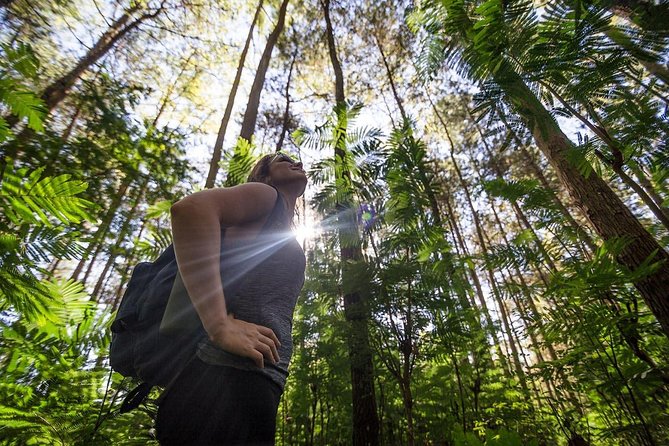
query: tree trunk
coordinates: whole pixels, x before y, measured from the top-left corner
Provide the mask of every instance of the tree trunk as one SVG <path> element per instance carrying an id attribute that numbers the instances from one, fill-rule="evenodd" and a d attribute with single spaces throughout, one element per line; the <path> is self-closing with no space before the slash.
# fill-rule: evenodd
<path id="1" fill-rule="evenodd" d="M 131 227 L 131 223 L 135 215 L 137 209 L 144 196 L 148 182 L 149 176 L 144 181 L 139 187 L 136 194 L 131 208 L 126 216 L 121 228 L 120 228 L 115 245 L 109 250 L 109 256 L 91 295 L 91 300 L 93 301 L 100 302 L 100 294 L 103 288 L 104 281 L 109 271 L 114 264 L 122 243 L 123 243 Z M 111 300 L 108 300 L 104 303 L 109 304 Z"/>
<path id="2" fill-rule="evenodd" d="M 283 0 L 279 10 L 277 22 L 273 30 L 268 37 L 265 47 L 258 66 L 252 86 L 241 127 L 240 138 L 250 141 L 254 133 L 259 108 L 260 98 L 263 88 L 267 70 L 269 66 L 272 52 L 275 45 L 284 28 L 286 13 L 289 0 Z"/>
<path id="3" fill-rule="evenodd" d="M 629 242 L 618 256 L 618 261 L 633 272 L 650 260 L 662 262 L 654 272 L 636 280 L 634 284 L 661 325 L 665 335 L 669 338 L 669 255 L 644 228 L 620 199 L 599 176 L 592 171 L 587 177 L 583 175 L 573 161 L 575 148 L 546 109 L 519 76 L 504 70 L 505 76 L 496 75 L 496 80 L 520 115 L 526 122 L 539 147 L 555 170 L 558 176 L 575 201 L 582 209 L 597 233 L 605 240 L 625 238 Z"/>
<path id="4" fill-rule="evenodd" d="M 499 308 L 502 323 L 505 329 L 513 363 L 521 385 L 526 393 L 529 392 L 526 381 L 524 370 L 520 362 L 518 349 L 513 338 L 514 334 L 510 319 L 503 301 L 502 301 L 493 272 L 487 264 L 485 268 L 488 275 L 489 283 L 493 296 Z M 473 205 L 468 187 L 461 173 L 454 155 L 454 151 L 451 150 L 450 155 L 455 171 L 464 192 L 474 221 L 477 238 L 483 254 L 487 257 L 487 245 L 484 238 L 482 226 L 477 212 Z"/>
<path id="5" fill-rule="evenodd" d="M 324 16 L 326 24 L 326 35 L 328 46 L 329 54 L 334 72 L 335 76 L 335 99 L 337 104 L 343 104 L 345 101 L 344 82 L 343 71 L 336 52 L 336 46 L 334 38 L 334 33 L 329 13 L 330 5 L 330 0 L 321 0 L 321 4 L 324 10 Z"/>
<path id="6" fill-rule="evenodd" d="M 386 72 L 391 88 L 393 95 L 401 115 L 403 121 L 407 121 L 408 116 L 407 115 L 395 85 L 392 72 L 389 65 L 381 43 L 376 35 L 374 35 L 374 38 L 380 53 L 383 64 L 385 68 Z"/>
<path id="7" fill-rule="evenodd" d="M 407 282 L 407 305 L 405 309 L 404 320 L 404 339 L 400 346 L 400 352 L 402 356 L 402 372 L 400 381 L 400 385 L 407 423 L 407 446 L 414 446 L 415 437 L 413 415 L 413 398 L 411 386 L 413 367 L 415 360 L 415 347 L 412 334 L 414 330 L 413 323 L 413 299 L 411 283 L 411 278 Z"/>
<path id="8" fill-rule="evenodd" d="M 379 425 L 375 399 L 373 363 L 368 331 L 369 309 L 358 285 L 353 283 L 357 274 L 353 269 L 363 261 L 358 230 L 355 215 L 355 210 L 351 208 L 350 197 L 345 197 L 345 201 L 336 203 L 339 217 L 339 241 L 341 256 L 345 316 L 350 325 L 348 341 L 351 370 L 353 412 L 353 446 L 375 446 L 379 444 Z M 337 107 L 345 107 L 344 82 L 343 71 L 337 55 L 332 24 L 330 17 L 330 0 L 321 0 L 326 26 L 326 34 L 330 58 L 335 75 L 335 95 Z M 347 154 L 342 147 L 345 143 L 345 131 L 341 134 L 335 145 L 335 161 L 342 167 L 337 169 L 336 185 L 346 180 L 351 174 L 345 169 Z"/>
<path id="9" fill-rule="evenodd" d="M 164 0 L 158 8 L 151 12 L 146 12 L 135 19 L 131 21 L 132 15 L 140 9 L 142 2 L 136 2 L 117 19 L 111 25 L 70 71 L 54 81 L 43 90 L 41 97 L 46 109 L 50 111 L 58 105 L 66 96 L 71 88 L 90 67 L 102 57 L 119 41 L 145 21 L 157 17 L 164 9 Z M 5 153 L 1 158 L 17 159 L 20 155 L 20 149 L 19 144 L 9 144 L 5 149 Z M 5 118 L 10 128 L 18 123 L 18 116 L 10 115 Z M 21 140 L 21 134 L 16 139 Z"/>
<path id="10" fill-rule="evenodd" d="M 205 185 L 205 188 L 213 188 L 218 171 L 225 136 L 231 116 L 245 61 L 253 35 L 253 31 L 258 19 L 259 15 L 262 10 L 262 5 L 264 0 L 260 0 L 257 7 L 249 29 L 245 43 L 238 64 L 235 77 L 233 81 L 231 89 L 213 150 L 213 152 Z"/>
<path id="11" fill-rule="evenodd" d="M 285 96 L 286 104 L 283 117 L 282 124 L 282 128 L 279 139 L 276 146 L 276 152 L 280 152 L 282 149 L 286 134 L 288 130 L 290 118 L 290 105 L 291 101 L 290 96 L 290 89 L 292 76 L 294 67 L 297 57 L 297 49 L 293 54 L 290 65 L 285 90 Z"/>
<path id="12" fill-rule="evenodd" d="M 480 310 L 483 314 L 486 323 L 485 330 L 490 336 L 492 340 L 502 368 L 505 377 L 510 378 L 511 374 L 509 366 L 506 357 L 501 348 L 501 343 L 497 335 L 492 317 L 488 308 L 477 271 L 471 266 L 467 266 L 467 270 L 473 283 L 476 295 L 480 306 Z M 450 191 L 446 190 L 447 196 L 445 200 L 447 205 L 447 211 L 457 237 L 458 244 L 465 256 L 470 256 L 469 250 L 463 238 L 462 233 L 457 222 L 453 207 L 450 203 L 449 198 L 451 196 Z"/>
<path id="13" fill-rule="evenodd" d="M 71 280 L 77 280 L 83 269 L 87 261 L 93 262 L 93 260 L 97 255 L 101 249 L 102 244 L 113 219 L 126 193 L 128 188 L 132 182 L 132 177 L 128 174 L 122 182 L 109 207 L 106 214 L 87 247 L 86 251 L 72 273 Z"/>

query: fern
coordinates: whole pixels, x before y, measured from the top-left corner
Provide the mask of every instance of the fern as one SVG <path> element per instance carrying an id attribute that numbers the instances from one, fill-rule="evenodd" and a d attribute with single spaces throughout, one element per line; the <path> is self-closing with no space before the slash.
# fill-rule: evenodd
<path id="1" fill-rule="evenodd" d="M 221 167 L 225 170 L 227 174 L 224 186 L 228 187 L 244 183 L 258 158 L 255 154 L 256 149 L 254 144 L 242 138 L 239 138 L 233 152 L 230 154 L 226 152 L 221 163 Z"/>
<path id="2" fill-rule="evenodd" d="M 61 175 L 54 177 L 42 177 L 45 166 L 29 173 L 28 168 L 21 168 L 14 172 L 7 172 L 0 187 L 0 206 L 9 220 L 16 225 L 26 223 L 53 226 L 52 218 L 64 224 L 79 223 L 84 220 L 91 220 L 88 210 L 94 207 L 93 203 L 77 196 L 86 190 L 87 186 L 84 182 L 71 179 L 70 175 Z"/>
<path id="3" fill-rule="evenodd" d="M 43 121 L 46 111 L 42 100 L 36 96 L 26 84 L 26 80 L 36 80 L 37 71 L 39 67 L 39 62 L 29 45 L 21 44 L 14 47 L 3 43 L 0 47 L 4 57 L 0 57 L 0 103 L 9 109 L 11 113 L 22 119 L 27 118 L 28 127 L 36 131 L 43 131 Z M 0 118 L 0 142 L 8 138 L 11 132 L 4 118 Z"/>

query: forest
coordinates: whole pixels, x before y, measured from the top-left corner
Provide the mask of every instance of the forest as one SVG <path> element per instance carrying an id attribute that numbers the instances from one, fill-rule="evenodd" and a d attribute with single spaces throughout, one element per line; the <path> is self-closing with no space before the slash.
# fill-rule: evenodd
<path id="1" fill-rule="evenodd" d="M 0 445 L 156 445 L 154 422 L 159 388 L 137 409 L 121 414 L 122 400 L 137 383 L 112 371 L 109 364 L 110 326 L 135 264 L 154 260 L 171 242 L 170 206 L 193 191 L 241 184 L 260 155 L 281 151 L 303 161 L 310 182 L 299 205 L 295 231 L 307 257 L 306 281 L 294 315 L 292 366 L 277 418 L 276 445 L 373 445 L 512 446 L 669 445 L 669 2 L 645 0 L 0 0 Z"/>

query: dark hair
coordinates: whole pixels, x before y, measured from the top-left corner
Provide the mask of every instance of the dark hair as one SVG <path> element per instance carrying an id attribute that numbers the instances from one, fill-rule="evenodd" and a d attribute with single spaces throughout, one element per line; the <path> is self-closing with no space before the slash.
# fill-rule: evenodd
<path id="1" fill-rule="evenodd" d="M 282 152 L 277 152 L 273 154 L 264 155 L 256 164 L 251 171 L 247 179 L 247 182 L 261 182 L 269 185 L 267 178 L 269 175 L 269 171 L 271 163 L 275 160 L 280 158 L 289 161 L 293 163 L 295 162 L 292 157 Z"/>
<path id="2" fill-rule="evenodd" d="M 283 155 L 289 158 L 289 156 L 281 153 L 282 152 L 278 152 L 265 155 L 257 162 L 249 174 L 247 178 L 247 182 L 258 182 L 270 185 L 272 184 L 268 181 L 270 165 L 275 158 L 280 155 Z M 295 225 L 292 217 L 290 217 L 291 225 L 291 227 Z M 296 207 L 294 215 L 296 216 L 299 215 Z M 286 215 L 287 219 L 289 216 Z"/>
<path id="3" fill-rule="evenodd" d="M 256 164 L 251 171 L 247 179 L 247 182 L 258 182 L 268 184 L 269 169 L 271 162 L 277 154 L 267 154 L 262 157 Z"/>

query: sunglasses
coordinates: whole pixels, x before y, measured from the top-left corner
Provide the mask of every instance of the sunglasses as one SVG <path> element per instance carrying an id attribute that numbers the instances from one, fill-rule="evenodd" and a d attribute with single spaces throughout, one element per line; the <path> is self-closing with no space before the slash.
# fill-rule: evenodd
<path id="1" fill-rule="evenodd" d="M 269 164 L 271 164 L 275 162 L 283 161 L 287 161 L 291 163 L 291 164 L 295 164 L 296 162 L 289 156 L 285 154 L 281 153 L 277 153 L 272 159 Z"/>

